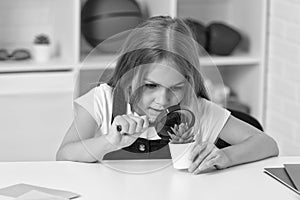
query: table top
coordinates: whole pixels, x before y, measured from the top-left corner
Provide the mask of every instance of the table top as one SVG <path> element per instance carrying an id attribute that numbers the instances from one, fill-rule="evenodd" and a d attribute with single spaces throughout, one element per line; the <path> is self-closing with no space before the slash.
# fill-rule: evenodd
<path id="1" fill-rule="evenodd" d="M 172 167 L 170 160 L 137 160 L 107 161 L 104 163 L 82 163 L 62 161 L 52 162 L 4 162 L 0 163 L 0 188 L 6 187 L 15 184 L 24 183 L 56 189 L 72 191 L 81 195 L 77 200 L 110 199 L 128 199 L 132 200 L 136 199 L 140 200 L 155 199 L 181 199 L 197 199 L 201 198 L 206 199 L 247 199 L 300 199 L 300 196 L 280 183 L 263 172 L 264 167 L 278 167 L 288 163 L 300 163 L 300 157 L 276 157 L 260 161 L 213 172 L 205 174 L 195 175 L 189 173 L 185 170 L 177 170 Z M 0 200 L 8 199 L 0 195 Z"/>

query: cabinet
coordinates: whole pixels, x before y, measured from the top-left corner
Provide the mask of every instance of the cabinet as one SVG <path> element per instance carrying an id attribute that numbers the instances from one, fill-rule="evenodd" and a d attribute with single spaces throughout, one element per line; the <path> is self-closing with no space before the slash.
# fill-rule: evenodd
<path id="1" fill-rule="evenodd" d="M 0 161 L 22 161 L 45 160 L 55 160 L 56 152 L 65 134 L 73 119 L 72 104 L 73 85 L 71 84 L 73 79 L 72 73 L 66 72 L 41 72 L 39 73 L 10 73 L 0 74 L 0 119 L 1 123 L 0 130 Z"/>
<path id="2" fill-rule="evenodd" d="M 250 106 L 251 114 L 263 122 L 264 118 L 265 59 L 266 34 L 267 18 L 267 0 L 163 0 L 137 0 L 140 5 L 143 9 L 147 9 L 150 16 L 159 15 L 167 15 L 183 17 L 191 17 L 208 24 L 212 21 L 221 21 L 233 26 L 243 34 L 244 40 L 237 50 L 231 56 L 212 56 L 212 60 L 218 67 L 222 75 L 225 84 L 238 94 L 239 99 L 244 103 Z M 92 82 L 98 81 L 95 70 L 101 71 L 101 66 L 105 66 L 105 63 L 111 59 L 109 55 L 102 55 L 101 53 L 82 65 L 85 58 L 92 48 L 85 41 L 80 32 L 80 19 L 81 7 L 87 0 L 8 0 L 0 2 L 0 33 L 1 37 L 0 42 L 1 48 L 13 49 L 23 47 L 31 48 L 34 36 L 39 33 L 48 33 L 52 42 L 53 56 L 51 62 L 44 64 L 37 64 L 32 61 L 20 62 L 14 62 L 12 66 L 6 62 L 0 62 L 0 70 L 4 71 L 11 70 L 27 71 L 29 66 L 33 67 L 37 70 L 60 70 L 66 68 L 71 67 L 73 73 L 78 74 L 77 84 L 83 87 L 91 87 L 79 76 L 89 77 L 88 72 L 92 75 L 94 80 L 88 80 Z M 200 58 L 200 61 L 205 64 L 208 58 Z"/>

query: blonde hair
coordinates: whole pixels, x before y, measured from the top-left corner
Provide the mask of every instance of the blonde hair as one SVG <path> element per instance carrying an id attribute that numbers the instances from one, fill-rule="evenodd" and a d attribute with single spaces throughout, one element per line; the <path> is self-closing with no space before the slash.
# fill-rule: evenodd
<path id="1" fill-rule="evenodd" d="M 185 77 L 193 90 L 192 92 L 198 97 L 209 99 L 202 76 L 198 70 L 200 65 L 198 57 L 199 56 L 197 44 L 193 39 L 192 33 L 189 28 L 181 18 L 173 18 L 166 16 L 156 16 L 149 19 L 130 32 L 126 40 L 123 45 L 120 56 L 117 62 L 115 70 L 112 77 L 109 81 L 108 84 L 114 88 L 118 86 L 122 88 L 125 94 L 133 95 L 133 100 L 135 103 L 141 94 L 134 95 L 129 91 L 136 91 L 141 85 L 147 71 L 147 67 L 140 67 L 145 65 L 165 60 L 175 64 L 179 70 Z M 136 75 L 137 77 L 137 85 L 133 87 L 132 81 Z M 184 96 L 189 97 L 189 94 Z"/>

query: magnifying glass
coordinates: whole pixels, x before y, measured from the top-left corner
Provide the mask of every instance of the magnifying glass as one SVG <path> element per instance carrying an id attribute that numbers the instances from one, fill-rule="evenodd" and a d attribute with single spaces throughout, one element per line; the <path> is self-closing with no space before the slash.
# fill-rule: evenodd
<path id="1" fill-rule="evenodd" d="M 182 123 L 187 124 L 188 128 L 186 131 L 188 131 L 194 126 L 195 122 L 195 117 L 192 111 L 191 111 L 185 106 L 179 105 L 179 104 L 167 108 L 160 113 L 154 122 L 157 133 L 163 140 L 169 140 L 170 138 L 168 132 L 172 134 L 174 134 L 173 130 L 170 128 L 174 128 L 175 124 L 179 125 Z"/>
<path id="2" fill-rule="evenodd" d="M 168 133 L 174 134 L 173 130 L 170 128 L 174 128 L 175 124 L 179 125 L 182 123 L 187 124 L 188 128 L 186 131 L 188 131 L 194 126 L 195 122 L 195 117 L 192 111 L 190 111 L 186 106 L 178 105 L 171 106 L 161 112 L 157 117 L 154 123 L 153 122 L 156 131 L 158 135 L 163 139 L 161 140 L 168 140 L 169 142 L 170 137 Z M 117 125 L 117 129 L 120 133 L 122 129 L 121 125 Z"/>

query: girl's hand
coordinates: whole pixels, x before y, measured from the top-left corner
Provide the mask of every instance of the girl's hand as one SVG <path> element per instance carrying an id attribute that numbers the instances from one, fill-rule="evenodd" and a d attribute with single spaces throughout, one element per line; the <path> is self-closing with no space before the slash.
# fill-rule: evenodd
<path id="1" fill-rule="evenodd" d="M 111 144 L 115 146 L 116 149 L 120 149 L 129 146 L 149 127 L 149 122 L 146 116 L 138 117 L 140 116 L 135 116 L 131 114 L 128 115 L 123 115 L 115 117 L 111 127 L 109 133 L 106 137 Z M 117 127 L 121 127 L 122 131 L 119 131 Z"/>
<path id="2" fill-rule="evenodd" d="M 228 167 L 231 166 L 231 161 L 229 157 L 222 149 L 218 149 L 214 144 L 210 143 L 197 143 L 192 147 L 190 159 L 192 160 L 192 164 L 190 166 L 188 170 L 191 173 L 195 174 L 204 173 L 217 169 L 223 169 Z"/>

